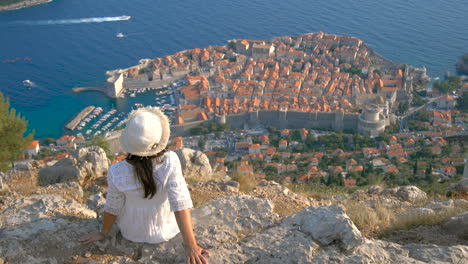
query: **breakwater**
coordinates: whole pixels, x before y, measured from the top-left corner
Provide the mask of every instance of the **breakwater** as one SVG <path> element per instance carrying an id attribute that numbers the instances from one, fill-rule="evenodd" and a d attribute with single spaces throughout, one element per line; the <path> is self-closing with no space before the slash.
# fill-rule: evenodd
<path id="1" fill-rule="evenodd" d="M 67 129 L 74 130 L 84 118 L 92 112 L 95 108 L 94 106 L 88 106 L 81 111 L 65 126 Z"/>

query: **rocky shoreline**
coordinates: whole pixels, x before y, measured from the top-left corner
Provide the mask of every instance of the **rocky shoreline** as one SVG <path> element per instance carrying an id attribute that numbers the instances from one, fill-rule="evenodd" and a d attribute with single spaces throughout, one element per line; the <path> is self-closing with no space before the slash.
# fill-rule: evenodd
<path id="1" fill-rule="evenodd" d="M 25 0 L 27 1 L 23 1 L 7 5 L 3 6 L 0 6 L 0 11 L 6 11 L 15 10 L 28 7 L 35 5 L 51 2 L 53 0 Z"/>

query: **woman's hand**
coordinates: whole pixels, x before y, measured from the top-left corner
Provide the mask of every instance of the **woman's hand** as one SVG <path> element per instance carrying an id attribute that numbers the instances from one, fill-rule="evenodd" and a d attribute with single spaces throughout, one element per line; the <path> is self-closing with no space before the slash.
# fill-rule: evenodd
<path id="1" fill-rule="evenodd" d="M 188 247 L 187 246 L 185 252 L 186 250 L 187 263 L 190 264 L 208 264 L 208 262 L 205 257 L 204 254 L 209 254 L 209 251 L 200 247 L 201 246 L 196 245 L 194 246 Z"/>
<path id="2" fill-rule="evenodd" d="M 106 235 L 103 233 L 99 231 L 95 231 L 95 232 L 90 233 L 83 236 L 78 240 L 83 244 L 86 244 L 101 240 L 105 239 Z"/>

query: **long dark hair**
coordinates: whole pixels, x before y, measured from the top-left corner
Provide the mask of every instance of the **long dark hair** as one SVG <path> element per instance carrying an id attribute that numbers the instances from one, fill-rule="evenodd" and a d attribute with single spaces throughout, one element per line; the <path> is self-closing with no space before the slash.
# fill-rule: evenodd
<path id="1" fill-rule="evenodd" d="M 165 149 L 155 155 L 151 156 L 139 156 L 131 154 L 127 154 L 126 160 L 129 164 L 133 165 L 135 169 L 137 178 L 144 187 L 144 194 L 145 192 L 144 198 L 151 199 L 156 194 L 157 190 L 157 186 L 153 176 L 153 165 L 158 164 L 162 162 L 162 157 L 166 151 Z"/>

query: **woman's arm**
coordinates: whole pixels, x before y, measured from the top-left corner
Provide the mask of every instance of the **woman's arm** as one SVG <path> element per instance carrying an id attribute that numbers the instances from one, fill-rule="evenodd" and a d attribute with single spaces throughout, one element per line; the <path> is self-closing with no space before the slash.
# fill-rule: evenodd
<path id="1" fill-rule="evenodd" d="M 79 240 L 81 243 L 86 244 L 96 241 L 103 240 L 111 230 L 112 227 L 117 217 L 117 216 L 107 212 L 104 212 L 104 220 L 103 222 L 101 231 L 96 231 L 92 233 L 87 234 L 81 237 Z"/>
<path id="2" fill-rule="evenodd" d="M 203 254 L 209 254 L 209 251 L 198 246 L 194 235 L 190 209 L 185 209 L 183 210 L 174 212 L 175 214 L 176 220 L 184 241 L 187 259 L 187 263 L 192 264 L 209 264 Z"/>

